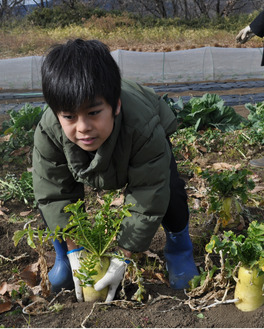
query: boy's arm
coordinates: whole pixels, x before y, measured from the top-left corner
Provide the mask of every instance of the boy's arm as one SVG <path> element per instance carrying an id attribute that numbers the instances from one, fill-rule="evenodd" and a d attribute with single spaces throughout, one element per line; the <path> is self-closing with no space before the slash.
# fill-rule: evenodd
<path id="1" fill-rule="evenodd" d="M 35 133 L 33 156 L 33 185 L 35 198 L 38 204 L 39 209 L 42 215 L 44 220 L 51 230 L 55 230 L 58 224 L 61 227 L 65 227 L 68 221 L 69 214 L 64 212 L 64 207 L 68 204 L 83 198 L 84 194 L 83 184 L 76 182 L 73 177 L 68 168 L 66 159 L 62 150 L 58 148 L 48 135 L 38 126 Z"/>
<path id="2" fill-rule="evenodd" d="M 163 128 L 158 124 L 149 138 L 141 147 L 131 161 L 129 169 L 128 178 L 129 182 L 125 192 L 125 203 L 134 205 L 130 210 L 132 217 L 124 218 L 121 227 L 121 231 L 118 237 L 118 243 L 120 247 L 133 252 L 141 252 L 148 249 L 152 239 L 156 232 L 166 212 L 169 203 L 170 193 L 169 185 L 170 177 L 170 168 L 171 152 Z"/>

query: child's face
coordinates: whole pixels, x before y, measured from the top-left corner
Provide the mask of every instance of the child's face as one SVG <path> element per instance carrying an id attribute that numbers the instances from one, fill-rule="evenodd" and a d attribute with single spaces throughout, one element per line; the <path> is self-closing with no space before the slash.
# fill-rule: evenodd
<path id="1" fill-rule="evenodd" d="M 95 101 L 92 105 L 83 104 L 75 113 L 65 112 L 61 112 L 58 114 L 58 118 L 64 132 L 68 139 L 79 146 L 81 148 L 86 151 L 95 151 L 105 142 L 112 132 L 114 125 L 114 118 L 111 106 L 106 102 L 104 98 L 99 97 L 95 99 Z M 121 104 L 121 100 L 119 99 L 117 108 L 115 113 L 117 116 L 120 112 Z"/>

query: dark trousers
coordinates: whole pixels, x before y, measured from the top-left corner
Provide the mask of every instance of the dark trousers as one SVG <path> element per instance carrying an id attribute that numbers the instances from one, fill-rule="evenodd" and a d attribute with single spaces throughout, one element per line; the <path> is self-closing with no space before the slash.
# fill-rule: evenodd
<path id="1" fill-rule="evenodd" d="M 185 228 L 188 223 L 189 217 L 189 213 L 187 201 L 187 194 L 185 190 L 185 184 L 184 180 L 180 178 L 178 173 L 177 166 L 173 153 L 171 157 L 170 170 L 170 199 L 168 208 L 166 213 L 162 221 L 162 225 L 170 232 L 180 232 Z M 170 148 L 171 144 L 169 140 Z"/>

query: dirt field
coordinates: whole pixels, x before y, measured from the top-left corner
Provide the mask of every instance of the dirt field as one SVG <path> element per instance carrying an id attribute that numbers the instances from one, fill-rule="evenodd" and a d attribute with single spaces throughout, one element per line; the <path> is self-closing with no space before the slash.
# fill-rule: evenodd
<path id="1" fill-rule="evenodd" d="M 23 313 L 22 309 L 29 303 L 30 298 L 24 294 L 12 299 L 10 309 L 0 313 L 0 327 L 61 328 L 76 328 L 81 327 L 104 328 L 216 328 L 263 328 L 264 306 L 252 312 L 241 312 L 232 304 L 219 305 L 207 310 L 192 310 L 188 303 L 188 298 L 183 291 L 173 291 L 168 285 L 166 280 L 161 280 L 159 276 L 148 277 L 144 281 L 146 291 L 145 298 L 141 305 L 130 300 L 135 288 L 135 284 L 131 283 L 124 288 L 128 299 L 119 301 L 121 296 L 117 293 L 115 302 L 109 305 L 103 304 L 77 303 L 74 292 L 65 292 L 59 295 L 51 305 L 57 302 L 64 307 L 57 312 L 47 311 L 47 305 L 55 295 L 43 298 Z M 5 296 L 10 296 L 10 292 L 6 290 L 6 284 L 18 284 L 19 280 L 28 279 L 27 266 L 34 264 L 38 258 L 36 252 L 28 247 L 25 240 L 15 248 L 12 238 L 15 231 L 23 228 L 25 222 L 14 221 L 14 215 L 20 215 L 30 211 L 36 221 L 31 225 L 38 226 L 43 224 L 36 210 L 31 210 L 21 203 L 10 201 L 0 207 L 0 291 Z M 174 97 L 183 96 L 194 96 L 203 94 L 207 92 L 219 93 L 220 95 L 259 95 L 262 91 L 262 81 L 259 87 L 257 82 L 254 88 L 249 87 L 233 88 L 224 91 L 205 89 L 201 91 L 187 90 L 179 92 L 173 90 L 170 95 Z M 190 218 L 190 231 L 194 244 L 194 254 L 197 267 L 203 263 L 203 252 L 197 242 L 204 232 L 209 234 L 212 228 L 208 226 L 202 227 L 196 225 Z M 160 257 L 160 263 L 164 270 L 163 250 L 165 239 L 163 231 L 160 229 L 153 240 L 149 251 L 156 256 Z M 46 255 L 50 269 L 53 264 L 55 255 L 51 246 L 47 246 Z M 247 116 L 247 111 L 242 104 L 233 105 L 240 114 Z M 34 277 L 31 282 L 33 287 L 39 284 L 39 277 L 37 272 L 29 271 Z M 19 170 L 11 165 L 7 164 L 0 169 L 0 177 L 7 170 Z M 263 183 L 263 174 L 260 168 L 253 172 L 260 177 L 259 185 Z M 24 167 L 29 165 L 27 159 L 22 155 Z M 228 299 L 233 299 L 233 291 L 231 290 Z M 217 161 L 221 161 L 220 156 L 216 155 Z M 252 96 L 247 99 L 252 102 Z M 188 181 L 189 177 L 183 177 Z M 258 218 L 262 218 L 261 212 Z M 257 157 L 262 155 L 257 153 Z"/>
<path id="2" fill-rule="evenodd" d="M 26 311 L 31 315 L 21 313 L 21 309 L 28 304 L 26 297 L 21 297 L 20 304 L 14 301 L 11 309 L 7 312 L 0 314 L 0 324 L 4 327 L 20 328 L 24 327 L 41 328 L 77 328 L 81 327 L 104 328 L 203 328 L 263 328 L 264 306 L 252 312 L 241 312 L 232 304 L 221 305 L 202 311 L 192 310 L 187 303 L 188 299 L 183 291 L 175 291 L 157 278 L 147 279 L 144 284 L 146 290 L 145 299 L 140 306 L 129 298 L 135 290 L 135 285 L 131 284 L 125 288 L 127 300 L 118 301 L 120 295 L 116 294 L 116 301 L 109 305 L 104 304 L 78 303 L 75 297 L 74 291 L 66 292 L 58 297 L 52 304 L 59 303 L 64 308 L 57 312 L 47 312 L 47 305 L 55 295 L 41 300 Z M 18 205 L 7 204 L 9 211 L 7 215 L 0 218 L 0 255 L 12 260 L 26 253 L 26 257 L 13 262 L 4 260 L 1 265 L 1 289 L 5 282 L 16 285 L 21 278 L 28 277 L 25 271 L 26 267 L 33 264 L 37 261 L 37 253 L 27 246 L 25 241 L 15 248 L 12 240 L 13 232 L 23 227 L 23 223 L 19 224 L 10 222 L 10 215 L 28 210 Z M 162 251 L 165 241 L 163 231 L 159 229 L 149 250 L 163 259 Z M 201 264 L 202 258 L 201 252 L 197 250 L 198 245 L 194 244 L 194 254 L 197 265 Z M 191 237 L 202 235 L 201 229 L 191 225 Z M 54 260 L 54 252 L 48 248 L 47 255 L 49 264 L 51 267 Z M 231 290 L 228 299 L 233 299 L 233 291 Z M 202 229 L 210 231 L 209 227 Z M 38 223 L 42 225 L 39 218 Z M 17 273 L 14 269 L 19 269 Z"/>

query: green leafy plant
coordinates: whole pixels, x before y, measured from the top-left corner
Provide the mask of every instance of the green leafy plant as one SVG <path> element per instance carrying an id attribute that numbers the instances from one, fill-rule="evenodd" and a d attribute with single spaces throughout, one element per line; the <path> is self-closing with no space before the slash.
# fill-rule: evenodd
<path id="1" fill-rule="evenodd" d="M 35 107 L 28 103 L 27 103 L 18 111 L 12 109 L 7 112 L 8 113 L 10 117 L 9 121 L 5 121 L 3 124 L 3 129 L 5 134 L 13 133 L 18 129 L 24 129 L 28 131 L 38 124 L 44 112 L 46 107 L 43 109 L 40 107 Z"/>
<path id="2" fill-rule="evenodd" d="M 33 142 L 34 132 L 36 127 L 42 116 L 47 107 L 46 105 L 43 109 L 40 107 L 34 107 L 30 104 L 25 104 L 19 111 L 13 110 L 9 110 L 8 112 L 10 119 L 3 122 L 2 126 L 1 135 L 2 137 L 6 137 L 4 141 L 0 144 L 0 153 L 4 161 L 10 161 L 10 156 L 13 151 L 18 149 L 22 147 L 28 146 L 33 147 Z"/>
<path id="3" fill-rule="evenodd" d="M 226 274 L 228 278 L 232 277 L 232 274 L 238 265 L 242 266 L 246 266 L 252 269 L 255 265 L 258 269 L 258 274 L 264 274 L 264 223 L 260 223 L 256 221 L 254 221 L 249 224 L 247 231 L 243 234 L 236 235 L 233 231 L 227 231 L 223 232 L 223 236 L 221 237 L 214 235 L 211 237 L 210 241 L 205 248 L 208 253 L 214 253 L 218 254 L 222 252 L 225 263 Z"/>
<path id="4" fill-rule="evenodd" d="M 177 159 L 181 158 L 186 159 L 193 160 L 196 156 L 206 152 L 211 152 L 220 150 L 224 144 L 224 137 L 229 133 L 223 134 L 220 130 L 213 128 L 209 128 L 204 131 L 201 130 L 197 132 L 194 126 L 189 126 L 191 127 L 183 128 L 178 130 L 172 135 L 171 140 L 173 144 L 173 151 Z"/>
<path id="5" fill-rule="evenodd" d="M 65 212 L 73 213 L 69 219 L 67 226 L 61 230 L 58 226 L 54 233 L 54 238 L 61 238 L 65 240 L 68 238 L 74 241 L 78 245 L 84 247 L 85 251 L 80 261 L 81 267 L 75 274 L 81 281 L 84 288 L 84 299 L 87 301 L 101 300 L 105 298 L 107 291 L 96 292 L 92 287 L 86 286 L 95 284 L 104 274 L 107 270 L 111 257 L 116 257 L 124 261 L 124 255 L 115 253 L 116 240 L 115 239 L 120 229 L 120 226 L 124 217 L 130 217 L 131 215 L 128 209 L 133 205 L 129 204 L 120 206 L 116 208 L 111 206 L 115 192 L 111 192 L 104 195 L 104 202 L 99 210 L 95 214 L 86 212 L 84 208 L 84 201 L 78 201 L 65 207 Z M 139 301 L 143 298 L 142 294 L 144 290 L 140 278 L 140 272 L 136 270 L 138 289 L 134 297 Z M 137 263 L 131 260 L 135 267 Z"/>
<path id="6" fill-rule="evenodd" d="M 91 253 L 99 257 L 106 253 L 106 251 L 110 249 L 119 230 L 124 217 L 130 217 L 131 215 L 128 210 L 132 205 L 123 205 L 118 208 L 112 207 L 111 204 L 113 200 L 113 192 L 103 195 L 104 202 L 99 210 L 94 214 L 87 213 L 84 208 L 84 201 L 80 200 L 73 204 L 70 204 L 65 207 L 65 212 L 72 213 L 69 219 L 67 226 L 61 230 L 61 228 L 57 228 L 55 232 L 55 237 L 61 237 L 64 239 L 69 238 L 73 240 L 76 244 L 81 246 Z"/>
<path id="7" fill-rule="evenodd" d="M 28 298 L 30 296 L 27 285 L 26 284 L 24 281 L 20 281 L 22 282 L 19 282 L 19 289 L 18 287 L 16 291 L 14 288 L 11 292 L 11 296 L 13 300 L 21 299 L 24 298 Z"/>
<path id="8" fill-rule="evenodd" d="M 206 250 L 209 254 L 214 252 L 218 254 L 221 252 L 224 263 L 225 274 L 227 278 L 231 278 L 235 273 L 238 268 L 238 279 L 235 280 L 236 284 L 234 296 L 237 300 L 236 305 L 241 311 L 252 311 L 264 304 L 264 297 L 262 293 L 264 281 L 264 250 L 263 246 L 264 240 L 264 223 L 259 223 L 255 221 L 249 224 L 245 237 L 243 234 L 237 235 L 231 231 L 225 232 L 222 238 L 214 235 L 206 246 Z"/>
<path id="9" fill-rule="evenodd" d="M 232 131 L 237 129 L 241 129 L 241 123 L 247 120 L 235 112 L 235 110 L 231 107 L 224 105 L 224 100 L 219 96 L 215 94 L 205 94 L 201 97 L 192 97 L 189 101 L 184 104 L 181 97 L 177 102 L 165 95 L 163 97 L 170 107 L 176 116 L 179 124 L 179 129 L 186 128 L 184 127 L 194 126 L 196 131 L 200 130 L 204 130 L 209 127 L 213 127 L 217 128 L 223 132 Z"/>
<path id="10" fill-rule="evenodd" d="M 195 130 L 194 127 L 190 127 L 179 130 L 173 134 L 171 140 L 173 144 L 173 152 L 176 158 L 179 159 L 179 158 L 191 160 L 197 156 L 198 152 L 196 145 L 196 142 L 198 138 L 198 134 Z"/>
<path id="11" fill-rule="evenodd" d="M 200 145 L 205 147 L 207 152 L 220 151 L 223 146 L 225 142 L 224 141 L 224 137 L 229 134 L 227 133 L 225 134 L 218 129 L 212 128 L 214 127 L 210 127 L 204 131 L 200 131 L 199 137 L 198 141 Z"/>
<path id="12" fill-rule="evenodd" d="M 245 108 L 249 111 L 248 119 L 249 120 L 242 125 L 246 128 L 241 135 L 241 139 L 242 137 L 247 143 L 251 145 L 258 144 L 263 145 L 264 143 L 264 102 L 260 102 L 255 104 L 251 104 L 249 103 L 245 104 Z"/>
<path id="13" fill-rule="evenodd" d="M 19 178 L 17 177 L 13 174 L 7 174 L 4 179 L 0 179 L 0 199 L 4 201 L 17 198 L 21 201 L 28 205 L 29 204 L 35 205 L 34 200 L 33 186 L 32 173 L 30 172 L 23 172 Z"/>
<path id="14" fill-rule="evenodd" d="M 253 104 L 249 103 L 245 104 L 245 107 L 249 112 L 247 125 L 254 126 L 255 124 L 259 124 L 262 120 L 263 123 L 264 119 L 264 102 L 258 102 L 260 103 Z"/>
<path id="15" fill-rule="evenodd" d="M 249 194 L 249 190 L 252 190 L 255 186 L 253 180 L 247 177 L 253 173 L 245 168 L 243 169 L 224 170 L 221 172 L 211 172 L 208 170 L 203 171 L 200 175 L 207 180 L 209 189 L 208 193 L 209 205 L 208 213 L 216 215 L 218 217 L 217 224 L 215 228 L 215 232 L 216 234 L 221 224 L 224 228 L 228 225 L 236 225 L 240 222 L 243 209 L 243 205 L 247 202 Z"/>
<path id="16" fill-rule="evenodd" d="M 51 239 L 61 239 L 65 240 L 68 238 L 75 242 L 75 244 L 85 248 L 81 256 L 81 268 L 74 273 L 81 281 L 85 289 L 91 288 L 86 285 L 94 285 L 101 275 L 102 268 L 106 271 L 109 265 L 109 261 L 110 257 L 116 257 L 124 261 L 124 254 L 114 252 L 117 244 L 116 237 L 119 231 L 123 218 L 131 216 L 129 209 L 132 204 L 116 206 L 111 205 L 117 192 L 113 191 L 102 196 L 104 201 L 98 210 L 94 212 L 86 212 L 84 205 L 84 201 L 79 200 L 75 203 L 65 206 L 65 212 L 71 213 L 68 223 L 65 228 L 57 227 L 53 233 L 47 228 L 44 230 L 36 229 L 32 229 L 30 225 L 25 229 L 15 232 L 13 238 L 15 245 L 25 236 L 27 236 L 27 242 L 29 246 L 38 250 L 43 250 L 37 246 L 42 247 L 44 243 Z M 131 258 L 131 263 L 136 269 L 136 280 L 138 287 L 135 297 L 137 301 L 141 301 L 143 297 L 144 288 L 141 281 L 140 274 L 135 261 Z M 91 297 L 95 296 L 89 290 Z"/>
<path id="17" fill-rule="evenodd" d="M 190 286 L 189 297 L 197 297 L 203 295 L 203 299 L 219 298 L 225 296 L 228 290 L 235 287 L 235 292 L 236 306 L 243 311 L 247 311 L 255 309 L 264 303 L 264 298 L 262 295 L 262 287 L 264 283 L 264 224 L 253 220 L 243 234 L 236 234 L 230 230 L 217 235 L 212 235 L 210 240 L 205 247 L 207 254 L 205 257 L 205 268 L 200 268 L 200 274 L 194 277 L 190 282 Z M 214 263 L 210 258 L 215 259 Z M 238 279 L 236 276 L 238 271 Z"/>

